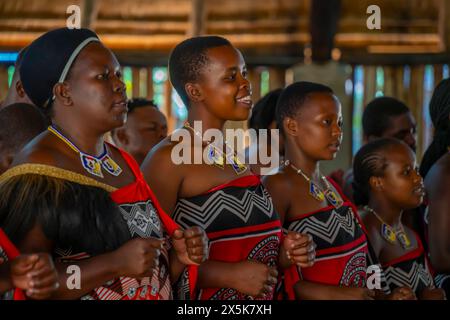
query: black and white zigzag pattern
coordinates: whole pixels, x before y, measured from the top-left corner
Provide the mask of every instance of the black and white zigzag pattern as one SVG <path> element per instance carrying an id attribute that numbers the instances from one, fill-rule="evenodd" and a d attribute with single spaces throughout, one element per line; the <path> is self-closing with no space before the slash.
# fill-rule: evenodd
<path id="1" fill-rule="evenodd" d="M 390 287 L 394 286 L 399 287 L 405 286 L 410 287 L 414 291 L 416 291 L 419 285 L 422 283 L 427 287 L 432 286 L 433 284 L 433 279 L 432 279 L 429 271 L 421 264 L 416 261 L 414 261 L 408 273 L 407 272 L 397 267 L 390 266 L 387 268 L 385 270 L 386 279 Z"/>
<path id="2" fill-rule="evenodd" d="M 289 229 L 302 233 L 307 233 L 317 237 L 331 244 L 333 244 L 342 229 L 353 237 L 354 237 L 355 233 L 355 228 L 356 226 L 355 219 L 349 207 L 345 215 L 341 215 L 334 210 L 332 210 L 327 220 L 323 222 L 318 219 L 314 216 L 311 216 L 301 220 L 292 223 Z"/>
<path id="3" fill-rule="evenodd" d="M 450 281 L 450 275 L 448 274 L 439 274 L 435 276 L 434 280 L 438 288 L 444 288 L 446 282 Z"/>
<path id="4" fill-rule="evenodd" d="M 241 199 L 222 190 L 216 191 L 202 204 L 198 205 L 186 199 L 181 199 L 177 204 L 173 218 L 177 222 L 186 228 L 193 224 L 201 227 L 206 230 L 217 217 L 224 212 L 230 213 L 241 219 L 245 224 L 256 208 L 271 218 L 274 211 L 271 199 L 265 188 L 262 188 L 262 194 L 249 190 L 245 190 Z"/>
<path id="5" fill-rule="evenodd" d="M 162 238 L 162 229 L 160 220 L 155 208 L 150 200 L 146 202 L 140 202 L 132 204 L 121 204 L 119 207 L 122 214 L 125 219 L 126 220 L 132 236 L 136 234 L 144 238 L 153 237 Z"/>
<path id="6" fill-rule="evenodd" d="M 2 258 L 6 261 L 8 260 L 7 257 L 6 253 L 0 246 L 0 258 Z"/>

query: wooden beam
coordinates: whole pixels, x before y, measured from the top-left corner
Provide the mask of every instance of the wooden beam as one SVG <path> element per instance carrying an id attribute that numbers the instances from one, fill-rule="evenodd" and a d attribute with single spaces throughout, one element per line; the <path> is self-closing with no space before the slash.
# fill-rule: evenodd
<path id="1" fill-rule="evenodd" d="M 252 92 L 252 99 L 255 104 L 261 97 L 261 73 L 259 68 L 251 68 L 253 69 L 249 69 L 249 80 L 251 84 Z"/>
<path id="2" fill-rule="evenodd" d="M 407 93 L 409 89 L 405 88 L 403 79 L 404 77 L 404 66 L 396 66 L 395 68 L 394 66 L 395 82 L 395 86 L 394 97 L 395 97 L 402 101 L 406 103 L 407 97 Z"/>
<path id="3" fill-rule="evenodd" d="M 434 77 L 434 87 L 436 87 L 439 82 L 443 79 L 443 65 L 441 64 L 435 64 L 437 65 L 433 65 Z"/>
<path id="4" fill-rule="evenodd" d="M 331 60 L 331 52 L 334 47 L 334 40 L 337 30 L 337 24 L 339 16 L 340 6 L 340 0 L 312 0 L 312 3 L 310 15 L 310 30 L 311 36 L 312 58 L 313 61 L 323 62 Z"/>
<path id="5" fill-rule="evenodd" d="M 28 19 L 24 18 L 10 18 L 4 17 L 6 18 L 0 18 L 0 29 L 6 29 L 10 31 L 22 31 L 29 32 L 33 29 L 37 29 L 41 30 L 46 29 L 53 29 L 62 27 L 66 26 L 66 19 L 56 18 L 43 19 L 41 18 L 37 19 L 37 18 Z"/>
<path id="6" fill-rule="evenodd" d="M 390 66 L 385 66 L 383 67 L 384 75 L 384 86 L 383 91 L 385 96 L 394 96 L 396 81 L 395 76 L 394 67 Z"/>
<path id="7" fill-rule="evenodd" d="M 237 30 L 259 31 L 262 29 L 283 29 L 286 31 L 293 28 L 306 30 L 308 26 L 306 19 L 301 19 L 285 17 L 279 17 L 269 18 L 261 17 L 260 19 L 248 20 L 236 19 L 216 20 L 208 21 L 208 30 L 218 30 L 230 32 Z"/>
<path id="8" fill-rule="evenodd" d="M 0 109 L 3 99 L 5 99 L 8 92 L 8 87 L 9 89 L 8 82 L 8 67 L 4 65 L 0 65 Z"/>
<path id="9" fill-rule="evenodd" d="M 440 49 L 443 51 L 450 51 L 450 3 L 448 3 L 448 0 L 439 0 L 439 11 L 438 26 L 440 41 Z"/>
<path id="10" fill-rule="evenodd" d="M 140 18 L 144 20 L 158 19 L 159 21 L 163 18 L 169 18 L 167 17 L 175 18 L 186 19 L 188 16 L 191 9 L 191 5 L 189 1 L 183 0 L 141 0 L 137 1 L 115 0 L 109 0 L 105 1 L 100 1 L 100 6 L 101 18 L 114 19 L 123 19 L 123 20 Z"/>
<path id="11" fill-rule="evenodd" d="M 426 125 L 424 117 L 422 116 L 423 104 L 424 80 L 424 66 L 423 65 L 419 66 L 411 66 L 411 72 L 410 85 L 408 97 L 407 104 L 415 118 L 417 122 L 417 148 L 416 153 L 418 157 L 417 161 L 420 162 L 425 147 L 424 144 L 424 129 Z"/>
<path id="12" fill-rule="evenodd" d="M 215 18 L 222 16 L 234 16 L 238 17 L 249 16 L 255 16 L 262 14 L 273 13 L 271 14 L 289 13 L 291 14 L 295 12 L 301 13 L 306 12 L 310 1 L 306 0 L 289 1 L 283 0 L 266 0 L 257 2 L 254 0 L 207 0 L 210 6 L 209 13 Z"/>
<path id="13" fill-rule="evenodd" d="M 338 33 L 336 36 L 336 46 L 340 47 L 343 46 L 348 46 L 361 47 L 369 45 L 384 44 L 432 44 L 437 45 L 440 41 L 439 35 L 432 33 L 413 34 L 397 33 L 366 33 L 363 32 L 359 33 Z"/>
<path id="14" fill-rule="evenodd" d="M 343 60 L 346 48 L 365 50 L 368 45 L 393 44 L 410 44 L 436 46 L 440 43 L 440 37 L 436 34 L 376 34 L 374 35 L 361 33 L 359 34 L 336 34 L 336 46 L 343 50 Z M 112 49 L 137 50 L 169 50 L 181 41 L 185 39 L 185 35 L 181 34 L 159 34 L 155 35 L 143 34 L 123 34 L 101 33 L 99 35 L 101 39 L 106 45 Z M 309 42 L 310 38 L 309 34 L 305 32 L 294 32 L 296 33 L 230 34 L 223 35 L 239 48 L 257 48 L 264 47 L 271 48 L 286 45 L 293 45 L 298 46 Z M 0 32 L 0 48 L 20 48 L 27 45 L 44 32 Z"/>
<path id="15" fill-rule="evenodd" d="M 377 54 L 381 53 L 382 54 L 396 54 L 407 53 L 411 54 L 416 53 L 438 53 L 442 51 L 439 45 L 371 45 L 366 48 L 369 53 Z"/>
<path id="16" fill-rule="evenodd" d="M 84 0 L 82 1 L 81 10 L 81 26 L 82 28 L 86 28 L 93 29 L 95 25 L 97 19 L 99 8 L 99 3 L 95 0 Z"/>
<path id="17" fill-rule="evenodd" d="M 437 27 L 435 19 L 428 18 L 424 17 L 418 17 L 413 19 L 400 19 L 385 17 L 386 14 L 389 14 L 389 12 L 385 13 L 383 10 L 382 23 L 382 28 L 384 32 L 390 28 L 408 28 L 412 27 L 417 28 L 433 29 Z M 341 30 L 344 28 L 351 28 L 352 30 L 359 29 L 363 26 L 366 26 L 367 16 L 362 15 L 362 17 L 346 16 L 348 17 L 343 16 L 338 22 L 339 30 Z"/>
<path id="18" fill-rule="evenodd" d="M 135 98 L 140 96 L 140 79 L 139 68 L 135 67 L 132 67 L 132 97 Z"/>
<path id="19" fill-rule="evenodd" d="M 274 90 L 280 88 L 284 88 L 285 86 L 285 70 L 284 68 L 276 67 L 270 67 L 269 70 L 269 90 Z"/>
<path id="20" fill-rule="evenodd" d="M 156 33 L 175 34 L 185 34 L 190 24 L 186 21 L 178 21 L 169 19 L 164 21 L 150 21 L 118 20 L 113 20 L 98 20 L 96 24 L 96 30 L 102 30 L 98 32 L 105 33 L 111 33 L 119 31 L 123 34 L 125 30 L 130 30 L 130 33 L 136 32 L 145 33 L 158 34 Z"/>
<path id="21" fill-rule="evenodd" d="M 172 114 L 172 86 L 168 78 L 164 83 L 164 105 L 162 109 L 161 110 L 166 116 L 168 120 L 168 132 L 171 132 L 177 128 L 175 128 L 176 124 L 175 119 Z"/>
<path id="22" fill-rule="evenodd" d="M 139 73 L 139 95 L 137 96 L 145 98 L 147 97 L 148 80 L 147 71 L 148 71 L 147 68 L 138 67 Z"/>
<path id="23" fill-rule="evenodd" d="M 147 67 L 147 99 L 148 99 L 152 100 L 154 95 L 153 78 L 153 70 L 150 66 L 148 69 Z M 157 106 L 160 108 L 161 108 L 161 106 Z"/>
<path id="24" fill-rule="evenodd" d="M 205 33 L 206 27 L 205 28 L 206 22 L 206 11 L 205 4 L 204 0 L 191 0 L 191 4 L 192 6 L 189 18 L 189 28 L 185 34 L 189 37 L 194 37 L 199 36 Z"/>
<path id="25" fill-rule="evenodd" d="M 365 67 L 364 68 L 364 93 L 363 104 L 363 108 L 372 100 L 374 99 L 376 91 L 376 66 L 367 66 Z"/>

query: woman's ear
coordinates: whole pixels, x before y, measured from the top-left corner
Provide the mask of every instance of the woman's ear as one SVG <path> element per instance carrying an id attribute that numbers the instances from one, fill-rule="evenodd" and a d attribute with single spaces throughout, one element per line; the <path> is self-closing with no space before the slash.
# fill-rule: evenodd
<path id="1" fill-rule="evenodd" d="M 18 80 L 15 85 L 16 91 L 18 95 L 22 98 L 24 98 L 26 95 L 25 90 L 24 90 L 22 82 L 19 80 Z"/>
<path id="2" fill-rule="evenodd" d="M 73 105 L 73 101 L 72 101 L 69 88 L 69 84 L 67 82 L 63 82 L 61 83 L 57 83 L 53 88 L 53 94 L 55 97 L 55 99 L 60 101 L 63 105 L 67 106 L 71 106 Z"/>
<path id="3" fill-rule="evenodd" d="M 286 135 L 289 136 L 289 135 L 293 136 L 297 136 L 298 132 L 298 125 L 296 120 L 292 118 L 288 117 L 285 117 L 283 120 L 283 129 Z"/>
<path id="4" fill-rule="evenodd" d="M 380 177 L 373 176 L 369 178 L 369 184 L 371 189 L 375 191 L 379 191 L 383 190 L 384 186 L 383 182 L 383 178 L 381 177 Z"/>
<path id="5" fill-rule="evenodd" d="M 196 102 L 200 102 L 201 101 L 204 99 L 203 96 L 202 91 L 199 85 L 195 83 L 186 83 L 185 88 L 185 90 L 190 101 Z"/>

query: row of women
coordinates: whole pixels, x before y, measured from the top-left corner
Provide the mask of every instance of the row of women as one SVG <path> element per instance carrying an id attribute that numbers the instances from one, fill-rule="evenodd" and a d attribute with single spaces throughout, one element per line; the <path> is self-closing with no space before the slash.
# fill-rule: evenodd
<path id="1" fill-rule="evenodd" d="M 3 262 L 0 268 L 0 287 L 6 298 L 57 299 L 130 299 L 134 300 L 185 299 L 243 300 L 256 299 L 445 299 L 445 292 L 436 286 L 434 269 L 419 237 L 401 221 L 402 212 L 419 206 L 424 202 L 425 188 L 417 169 L 414 152 L 399 139 L 378 139 L 363 146 L 354 159 L 354 191 L 360 210 L 342 193 L 340 186 L 319 171 L 319 161 L 334 160 L 342 140 L 342 113 L 339 101 L 330 88 L 317 83 L 297 82 L 282 90 L 276 105 L 276 122 L 284 140 L 284 162 L 276 174 L 260 177 L 225 148 L 217 147 L 193 128 L 194 121 L 201 121 L 203 129 L 222 129 L 227 120 L 247 120 L 252 107 L 251 89 L 243 56 L 228 40 L 215 36 L 194 37 L 179 43 L 171 53 L 168 64 L 171 82 L 188 109 L 188 120 L 184 127 L 192 137 L 188 147 L 193 155 L 198 147 L 210 156 L 210 161 L 202 164 L 179 164 L 173 161 L 173 151 L 178 143 L 167 136 L 148 154 L 141 166 L 127 153 L 104 140 L 104 134 L 123 125 L 127 115 L 127 97 L 118 62 L 113 53 L 101 43 L 97 35 L 89 29 L 70 30 L 63 28 L 45 33 L 26 48 L 20 67 L 20 81 L 27 96 L 49 119 L 50 125 L 19 152 L 6 172 L 0 176 L 0 244 Z M 449 157 L 447 151 L 430 171 L 434 181 L 426 194 L 430 222 L 435 210 L 449 210 L 439 202 L 448 190 L 442 190 L 449 182 Z M 449 105 L 442 110 L 447 122 L 446 143 L 448 139 Z"/>

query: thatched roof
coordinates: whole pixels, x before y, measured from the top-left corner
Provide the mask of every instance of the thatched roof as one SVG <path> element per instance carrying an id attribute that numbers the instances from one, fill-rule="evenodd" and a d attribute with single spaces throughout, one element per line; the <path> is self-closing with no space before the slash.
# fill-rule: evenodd
<path id="1" fill-rule="evenodd" d="M 65 26 L 67 17 L 66 9 L 71 3 L 82 7 L 82 24 L 97 31 L 104 42 L 118 53 L 122 60 L 137 64 L 157 64 L 164 59 L 175 44 L 191 34 L 221 34 L 243 50 L 249 62 L 273 64 L 291 64 L 303 58 L 305 45 L 311 43 L 313 30 L 334 41 L 334 47 L 339 48 L 343 60 L 363 59 L 381 54 L 427 54 L 428 60 L 433 52 L 437 58 L 442 59 L 448 50 L 450 27 L 448 21 L 450 3 L 445 0 L 426 1 L 416 0 L 247 0 L 0 0 L 0 50 L 20 49 L 46 30 Z M 367 6 L 377 4 L 381 7 L 382 30 L 367 30 Z M 337 10 L 324 9 L 324 3 L 334 5 Z M 326 39 L 321 36 L 322 45 L 327 46 Z"/>

